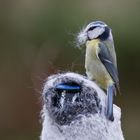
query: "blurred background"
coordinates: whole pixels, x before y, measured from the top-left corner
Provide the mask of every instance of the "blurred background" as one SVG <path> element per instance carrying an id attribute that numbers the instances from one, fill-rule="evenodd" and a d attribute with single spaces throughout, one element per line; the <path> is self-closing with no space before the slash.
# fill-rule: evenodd
<path id="1" fill-rule="evenodd" d="M 41 92 L 43 84 L 48 75 L 59 72 L 72 71 L 83 74 L 85 73 L 84 66 L 84 53 L 76 48 L 76 36 L 83 26 L 94 20 L 101 20 L 106 22 L 113 29 L 113 33 L 117 54 L 121 91 L 122 95 L 118 95 L 115 99 L 115 103 L 122 108 L 122 126 L 124 134 L 126 140 L 138 140 L 140 137 L 140 91 L 140 47 L 139 43 L 140 39 L 140 0 L 134 0 L 133 1 L 127 0 L 88 0 L 84 1 L 78 0 L 72 0 L 68 1 L 62 0 L 9 0 L 11 1 L 4 0 L 0 0 L 0 140 L 38 140 L 41 129 L 40 119 L 41 101 Z"/>

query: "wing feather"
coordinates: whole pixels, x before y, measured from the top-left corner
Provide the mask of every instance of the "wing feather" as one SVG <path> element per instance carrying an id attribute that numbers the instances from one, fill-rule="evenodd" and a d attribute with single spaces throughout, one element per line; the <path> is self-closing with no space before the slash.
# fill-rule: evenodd
<path id="1" fill-rule="evenodd" d="M 98 56 L 100 60 L 105 67 L 108 72 L 112 78 L 114 82 L 117 89 L 119 90 L 119 84 L 118 71 L 116 65 L 117 64 L 114 64 L 112 56 L 111 56 L 109 51 L 107 47 L 102 43 L 100 43 L 99 46 L 100 50 L 98 54 Z"/>

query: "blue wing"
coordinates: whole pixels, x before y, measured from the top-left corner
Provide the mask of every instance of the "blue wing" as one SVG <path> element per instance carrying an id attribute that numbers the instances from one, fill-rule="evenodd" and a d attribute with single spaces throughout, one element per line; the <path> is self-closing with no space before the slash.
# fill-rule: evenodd
<path id="1" fill-rule="evenodd" d="M 113 60 L 110 54 L 110 52 L 109 52 L 107 47 L 102 43 L 99 44 L 100 50 L 98 54 L 98 56 L 100 60 L 105 67 L 108 72 L 112 78 L 118 91 L 119 91 L 119 83 L 118 72 L 117 68 L 113 62 Z"/>

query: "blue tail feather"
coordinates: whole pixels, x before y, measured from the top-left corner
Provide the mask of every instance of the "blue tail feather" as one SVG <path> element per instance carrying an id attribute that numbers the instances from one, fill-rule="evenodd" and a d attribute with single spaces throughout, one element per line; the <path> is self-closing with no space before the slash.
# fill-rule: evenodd
<path id="1" fill-rule="evenodd" d="M 116 90 L 114 86 L 114 85 L 110 86 L 109 85 L 107 92 L 107 117 L 110 121 L 114 121 L 113 108 L 113 97 L 115 93 L 115 89 Z"/>

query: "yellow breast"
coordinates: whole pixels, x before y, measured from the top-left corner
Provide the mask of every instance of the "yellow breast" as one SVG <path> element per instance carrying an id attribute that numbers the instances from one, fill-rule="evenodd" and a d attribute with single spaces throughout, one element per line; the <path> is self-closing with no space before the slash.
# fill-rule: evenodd
<path id="1" fill-rule="evenodd" d="M 87 41 L 86 46 L 86 50 L 85 63 L 86 73 L 89 78 L 89 79 L 94 80 L 95 80 L 100 87 L 104 89 L 107 89 L 107 86 L 113 82 L 113 81 L 106 69 L 98 57 L 98 54 L 100 50 L 99 46 L 100 40 L 96 39 L 89 41 Z"/>

